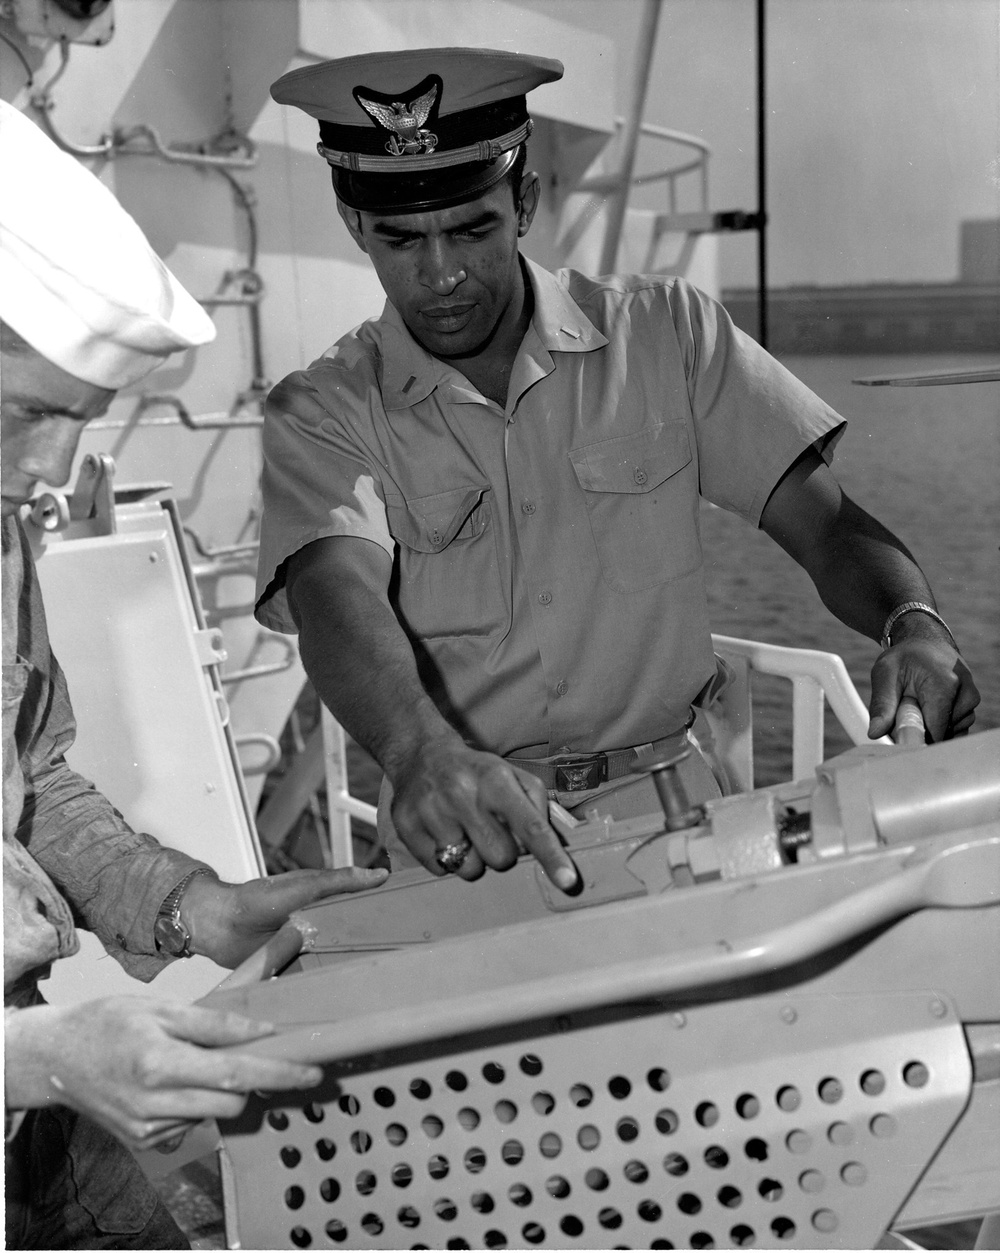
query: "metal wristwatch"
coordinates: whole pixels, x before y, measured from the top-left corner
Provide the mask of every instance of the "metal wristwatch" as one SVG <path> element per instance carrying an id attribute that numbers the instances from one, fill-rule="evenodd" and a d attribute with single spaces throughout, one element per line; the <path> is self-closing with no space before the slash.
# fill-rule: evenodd
<path id="1" fill-rule="evenodd" d="M 193 955 L 190 947 L 191 935 L 182 918 L 180 909 L 182 898 L 191 880 L 199 875 L 215 873 L 207 868 L 202 867 L 193 871 L 183 878 L 164 900 L 159 909 L 154 924 L 153 932 L 155 944 L 158 951 L 177 958 L 187 958 Z"/>

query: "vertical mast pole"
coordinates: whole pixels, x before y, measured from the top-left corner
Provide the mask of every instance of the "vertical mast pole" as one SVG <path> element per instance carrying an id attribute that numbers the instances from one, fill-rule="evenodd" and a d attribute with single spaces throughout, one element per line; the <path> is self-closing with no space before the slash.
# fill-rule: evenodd
<path id="1" fill-rule="evenodd" d="M 757 105 L 757 217 L 758 341 L 766 349 L 768 341 L 767 271 L 767 227 L 766 106 L 766 0 L 756 0 L 756 83 Z"/>

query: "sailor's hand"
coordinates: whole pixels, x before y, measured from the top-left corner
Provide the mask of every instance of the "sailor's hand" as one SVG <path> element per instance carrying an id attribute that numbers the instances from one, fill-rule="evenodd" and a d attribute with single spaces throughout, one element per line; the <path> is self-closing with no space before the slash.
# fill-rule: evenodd
<path id="1" fill-rule="evenodd" d="M 871 719 L 868 734 L 872 739 L 888 734 L 892 729 L 900 699 L 904 696 L 912 697 L 919 704 L 929 738 L 934 742 L 967 734 L 974 721 L 980 695 L 966 663 L 942 631 L 939 638 L 907 637 L 881 654 L 872 670 Z"/>
<path id="2" fill-rule="evenodd" d="M 181 915 L 190 932 L 192 950 L 227 968 L 234 968 L 253 953 L 281 928 L 292 912 L 321 899 L 344 893 L 358 892 L 378 886 L 387 876 L 387 870 L 350 867 L 336 870 L 299 870 L 236 884 L 223 883 L 210 876 L 200 875 L 192 879 L 181 900 Z"/>
<path id="3" fill-rule="evenodd" d="M 547 794 L 541 780 L 494 754 L 471 749 L 460 742 L 445 741 L 423 745 L 393 778 L 392 820 L 401 839 L 422 864 L 435 875 L 448 874 L 446 849 L 454 848 L 454 873 L 467 880 L 479 879 L 486 867 L 502 871 L 513 867 L 522 848 L 533 854 L 551 881 L 563 891 L 572 891 L 578 883 L 578 872 L 548 819 Z M 445 854 L 445 867 L 438 859 Z"/>
<path id="4" fill-rule="evenodd" d="M 311 1088 L 322 1080 L 322 1068 L 239 1052 L 240 1045 L 274 1033 L 273 1024 L 252 1021 L 231 1013 L 128 995 L 99 999 L 70 1007 L 38 1006 L 5 1014 L 6 1101 L 9 1110 L 62 1104 L 90 1117 L 133 1149 L 145 1149 L 172 1138 L 204 1118 L 233 1118 L 241 1112 L 251 1091 Z"/>

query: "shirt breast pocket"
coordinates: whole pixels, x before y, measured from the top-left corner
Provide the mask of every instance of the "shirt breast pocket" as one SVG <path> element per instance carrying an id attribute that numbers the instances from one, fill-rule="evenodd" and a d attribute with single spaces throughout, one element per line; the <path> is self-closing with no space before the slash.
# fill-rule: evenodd
<path id="1" fill-rule="evenodd" d="M 385 497 L 389 528 L 398 546 L 398 578 L 395 591 L 396 606 L 408 629 L 421 639 L 469 635 L 488 636 L 502 624 L 503 603 L 489 484 L 462 487 L 422 498 Z"/>
<path id="2" fill-rule="evenodd" d="M 655 586 L 697 570 L 701 562 L 698 523 L 697 470 L 686 425 L 679 423 L 658 424 L 636 433 L 584 446 L 569 453 L 577 480 L 585 495 L 591 526 L 605 581 L 616 591 L 633 592 Z"/>

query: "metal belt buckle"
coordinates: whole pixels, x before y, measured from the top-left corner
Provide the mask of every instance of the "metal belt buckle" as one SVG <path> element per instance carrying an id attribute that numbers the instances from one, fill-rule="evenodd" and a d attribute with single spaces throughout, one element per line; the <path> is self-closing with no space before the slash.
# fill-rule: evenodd
<path id="1" fill-rule="evenodd" d="M 608 778 L 608 767 L 607 754 L 602 752 L 594 755 L 577 757 L 555 763 L 555 788 L 560 791 L 574 792 L 588 790 L 598 786 Z"/>

